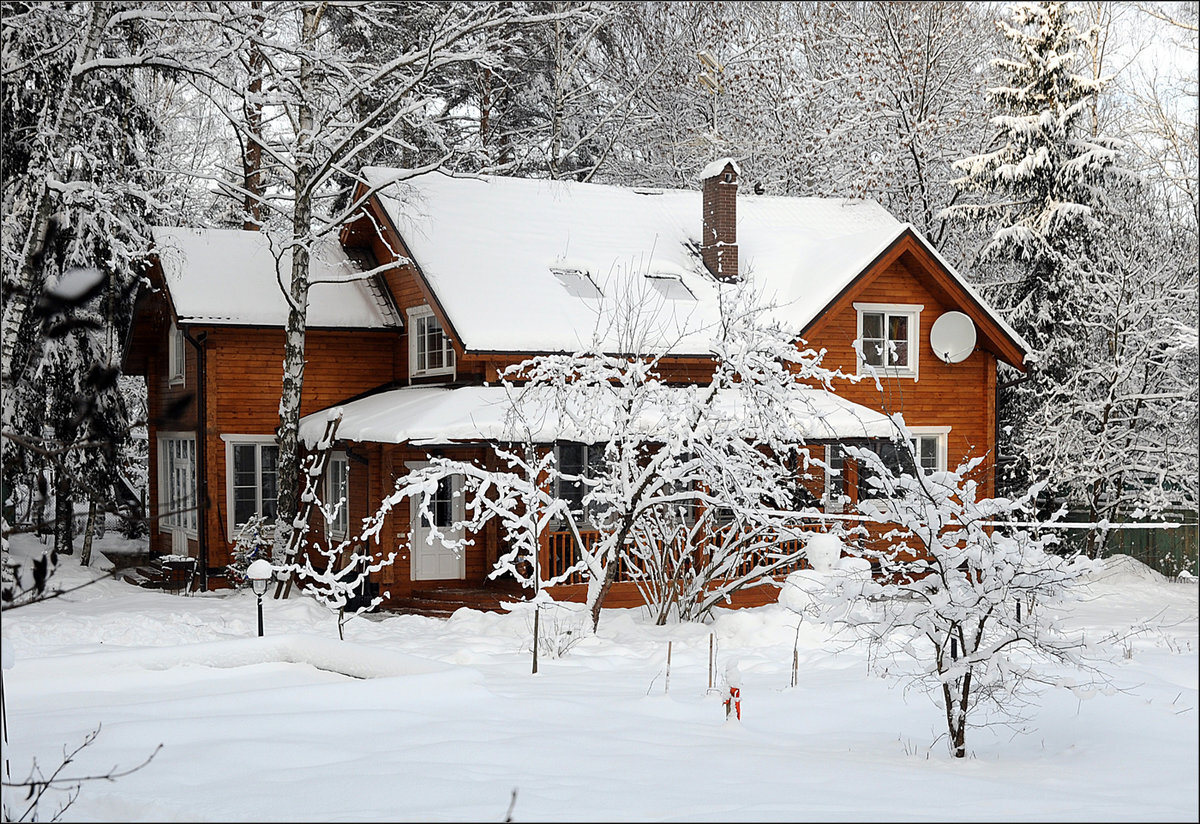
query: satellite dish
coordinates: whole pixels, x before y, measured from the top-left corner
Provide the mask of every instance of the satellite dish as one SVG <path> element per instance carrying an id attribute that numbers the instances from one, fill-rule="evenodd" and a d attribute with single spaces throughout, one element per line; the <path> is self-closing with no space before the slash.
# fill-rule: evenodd
<path id="1" fill-rule="evenodd" d="M 929 335 L 929 343 L 937 357 L 947 363 L 958 363 L 970 356 L 974 350 L 977 338 L 975 325 L 968 315 L 957 311 L 950 311 L 941 315 L 932 325 Z"/>

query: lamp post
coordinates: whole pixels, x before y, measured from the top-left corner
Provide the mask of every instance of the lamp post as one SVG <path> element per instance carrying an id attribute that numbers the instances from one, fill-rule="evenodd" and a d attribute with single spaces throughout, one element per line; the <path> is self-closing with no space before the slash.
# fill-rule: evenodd
<path id="1" fill-rule="evenodd" d="M 266 592 L 274 571 L 270 562 L 260 558 L 249 565 L 246 574 L 251 584 L 252 589 L 257 599 L 258 631 L 258 636 L 262 637 L 264 633 L 263 626 L 262 597 Z"/>

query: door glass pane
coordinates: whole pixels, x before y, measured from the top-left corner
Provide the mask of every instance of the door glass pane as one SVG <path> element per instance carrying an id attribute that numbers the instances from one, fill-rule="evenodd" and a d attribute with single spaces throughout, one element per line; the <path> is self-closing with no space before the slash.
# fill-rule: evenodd
<path id="1" fill-rule="evenodd" d="M 437 493 L 433 503 L 433 512 L 435 519 L 435 524 L 439 527 L 450 527 L 453 522 L 452 496 L 453 486 L 451 478 L 446 477 L 439 481 Z"/>
<path id="2" fill-rule="evenodd" d="M 449 476 L 439 479 L 436 491 L 429 500 L 429 509 L 434 525 L 442 529 L 453 525 L 453 509 L 452 502 L 453 482 Z M 421 517 L 422 526 L 428 527 L 430 522 L 427 516 L 422 512 Z"/>

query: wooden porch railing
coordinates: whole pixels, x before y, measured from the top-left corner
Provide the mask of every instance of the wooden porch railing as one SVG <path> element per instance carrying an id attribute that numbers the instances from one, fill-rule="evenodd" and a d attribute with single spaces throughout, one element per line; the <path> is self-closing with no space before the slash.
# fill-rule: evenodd
<path id="1" fill-rule="evenodd" d="M 564 531 L 548 533 L 543 564 L 546 578 L 560 576 L 579 560 L 579 555 L 572 533 Z M 772 546 L 765 546 L 748 553 L 729 577 L 736 578 L 748 573 L 761 563 L 769 563 L 780 554 L 798 552 L 801 543 L 795 538 Z M 774 574 L 780 576 L 808 567 L 807 559 L 798 558 L 778 568 Z M 599 533 L 595 531 L 581 531 L 580 535 L 586 548 L 592 548 L 599 538 Z M 586 574 L 576 571 L 569 576 L 561 583 L 568 584 L 583 584 L 587 582 Z M 617 577 L 618 582 L 632 580 L 628 567 L 629 559 L 625 559 Z"/>

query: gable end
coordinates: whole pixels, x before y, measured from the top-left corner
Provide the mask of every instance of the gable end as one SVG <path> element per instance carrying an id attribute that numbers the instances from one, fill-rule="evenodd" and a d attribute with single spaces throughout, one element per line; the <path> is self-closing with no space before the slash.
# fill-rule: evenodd
<path id="1" fill-rule="evenodd" d="M 801 332 L 802 337 L 807 337 L 814 326 L 838 305 L 855 297 L 869 282 L 903 256 L 908 256 L 914 261 L 919 272 L 928 275 L 927 284 L 946 304 L 959 307 L 972 319 L 979 331 L 981 345 L 1000 359 L 1024 372 L 1025 345 L 1014 339 L 993 317 L 992 313 L 972 292 L 965 288 L 940 259 L 928 249 L 925 243 L 911 227 L 907 227 L 852 280 L 822 308 Z"/>

